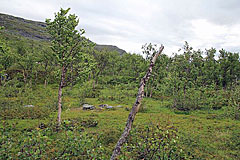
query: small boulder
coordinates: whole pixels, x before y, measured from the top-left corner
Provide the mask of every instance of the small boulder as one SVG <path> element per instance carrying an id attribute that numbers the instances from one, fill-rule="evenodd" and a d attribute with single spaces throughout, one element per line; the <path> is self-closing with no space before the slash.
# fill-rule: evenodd
<path id="1" fill-rule="evenodd" d="M 122 108 L 124 106 L 121 105 L 119 105 L 115 107 L 119 108 Z"/>
<path id="2" fill-rule="evenodd" d="M 24 107 L 36 107 L 33 105 L 24 105 Z"/>
<path id="3" fill-rule="evenodd" d="M 38 128 L 43 129 L 47 128 L 47 127 L 44 123 L 40 123 L 38 127 Z"/>
<path id="4" fill-rule="evenodd" d="M 99 105 L 100 108 L 104 108 L 108 107 L 108 104 L 103 104 Z"/>
<path id="5" fill-rule="evenodd" d="M 106 109 L 113 109 L 115 107 L 111 106 L 107 106 Z"/>
<path id="6" fill-rule="evenodd" d="M 126 111 L 130 111 L 130 110 L 127 106 L 125 109 Z"/>
<path id="7" fill-rule="evenodd" d="M 94 110 L 95 108 L 95 106 L 94 105 L 84 104 L 83 105 L 83 110 Z"/>

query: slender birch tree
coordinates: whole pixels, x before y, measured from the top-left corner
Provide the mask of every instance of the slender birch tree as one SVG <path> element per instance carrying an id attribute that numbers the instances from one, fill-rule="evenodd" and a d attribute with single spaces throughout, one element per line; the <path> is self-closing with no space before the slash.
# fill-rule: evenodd
<path id="1" fill-rule="evenodd" d="M 86 32 L 82 29 L 76 31 L 77 24 L 78 26 L 79 21 L 78 17 L 74 14 L 68 14 L 70 8 L 65 10 L 61 8 L 59 13 L 55 13 L 55 17 L 53 21 L 50 19 L 46 19 L 47 26 L 47 30 L 51 37 L 51 47 L 54 53 L 54 57 L 56 58 L 57 65 L 59 66 L 60 78 L 58 93 L 58 122 L 59 126 L 61 123 L 62 101 L 62 90 L 68 83 L 69 79 L 67 73 L 71 71 L 79 71 L 80 59 L 83 63 L 87 63 L 90 61 L 86 60 L 90 57 L 85 52 L 87 47 L 89 47 L 90 42 L 82 35 Z M 79 77 L 74 77 L 77 79 Z M 81 74 L 76 74 L 79 75 Z"/>

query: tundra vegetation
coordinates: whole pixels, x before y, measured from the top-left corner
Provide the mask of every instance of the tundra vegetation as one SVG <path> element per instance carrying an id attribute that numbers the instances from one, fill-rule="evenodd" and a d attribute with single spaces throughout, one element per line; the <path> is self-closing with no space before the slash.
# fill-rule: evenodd
<path id="1" fill-rule="evenodd" d="M 136 99 L 140 82 L 147 70 L 152 57 L 159 51 L 156 44 L 144 44 L 142 55 L 126 53 L 121 54 L 118 52 L 105 49 L 97 50 L 92 42 L 83 36 L 84 30 L 76 31 L 78 20 L 76 15 L 67 14 L 69 10 L 61 9 L 55 16 L 55 20 L 46 20 L 47 28 L 42 34 L 50 37 L 51 42 L 42 40 L 25 38 L 19 35 L 7 34 L 8 26 L 1 27 L 0 44 L 0 159 L 110 159 L 114 148 L 125 127 L 129 112 Z M 222 49 L 218 51 L 213 48 L 202 50 L 193 48 L 186 42 L 180 50 L 171 56 L 161 53 L 156 60 L 151 76 L 145 85 L 144 97 L 140 106 L 131 130 L 122 147 L 117 159 L 240 159 L 240 62 L 239 53 L 233 53 Z M 95 106 L 90 109 L 83 110 L 83 103 Z"/>

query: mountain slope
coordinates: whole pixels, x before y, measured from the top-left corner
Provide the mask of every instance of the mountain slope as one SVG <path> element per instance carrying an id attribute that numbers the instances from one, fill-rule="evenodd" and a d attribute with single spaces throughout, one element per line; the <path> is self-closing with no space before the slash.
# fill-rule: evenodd
<path id="1" fill-rule="evenodd" d="M 43 41 L 49 41 L 50 39 L 50 37 L 46 31 L 46 24 L 43 22 L 39 22 L 25 19 L 1 13 L 0 14 L 0 26 L 4 26 L 5 28 L 4 32 L 2 32 L 3 36 L 7 37 L 9 39 L 21 38 L 25 38 L 30 40 Z M 96 44 L 96 49 L 99 50 L 106 49 L 110 51 L 116 51 L 122 54 L 126 53 L 126 51 L 117 47 L 118 46 L 108 45 L 102 45 Z"/>

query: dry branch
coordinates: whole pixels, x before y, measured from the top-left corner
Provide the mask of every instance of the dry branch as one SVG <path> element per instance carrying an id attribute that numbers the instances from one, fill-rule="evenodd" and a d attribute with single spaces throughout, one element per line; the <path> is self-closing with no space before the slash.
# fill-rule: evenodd
<path id="1" fill-rule="evenodd" d="M 141 104 L 142 98 L 143 100 L 144 92 L 144 88 L 151 75 L 153 68 L 154 65 L 156 61 L 158 56 L 160 55 L 164 48 L 164 47 L 162 44 L 159 50 L 154 56 L 151 60 L 150 64 L 145 76 L 142 79 L 140 83 L 140 88 L 139 86 L 138 94 L 136 100 L 128 117 L 127 123 L 124 131 L 117 143 L 111 157 L 111 160 L 115 160 L 116 158 L 120 153 L 122 145 L 125 143 L 126 139 L 127 138 L 132 127 L 133 122 Z"/>

